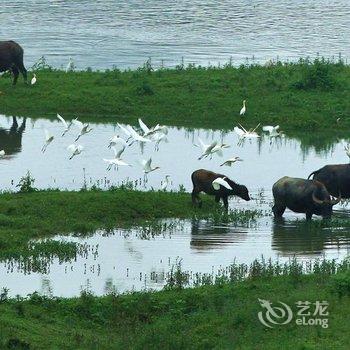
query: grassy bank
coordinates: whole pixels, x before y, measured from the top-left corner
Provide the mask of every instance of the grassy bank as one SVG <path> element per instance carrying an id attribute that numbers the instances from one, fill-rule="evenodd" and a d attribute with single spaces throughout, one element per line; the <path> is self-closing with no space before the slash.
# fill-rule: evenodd
<path id="1" fill-rule="evenodd" d="M 0 340 L 1 348 L 22 349 L 207 349 L 285 349 L 348 349 L 350 345 L 348 334 L 348 327 L 350 320 L 350 284 L 349 263 L 336 270 L 333 263 L 322 263 L 314 267 L 311 275 L 302 274 L 297 264 L 293 263 L 288 267 L 263 265 L 256 263 L 249 268 L 249 278 L 235 283 L 232 274 L 230 283 L 219 278 L 215 284 L 203 286 L 192 289 L 183 289 L 178 285 L 162 292 L 150 293 L 134 293 L 127 295 L 110 295 L 103 297 L 95 297 L 85 291 L 79 298 L 67 299 L 48 298 L 33 294 L 28 300 L 14 299 L 8 300 L 4 292 L 1 297 L 0 308 Z M 298 309 L 296 305 L 297 301 L 328 301 L 328 327 L 297 325 L 295 320 Z M 279 306 L 278 301 L 286 302 L 294 313 L 293 320 L 289 323 L 268 328 L 259 322 L 258 313 L 263 310 L 259 303 L 258 298 L 272 301 L 274 306 Z M 312 303 L 311 312 L 316 307 Z"/>
<path id="2" fill-rule="evenodd" d="M 74 192 L 64 191 L 38 191 L 27 193 L 5 193 L 0 195 L 0 258 L 17 257 L 28 255 L 38 255 L 45 252 L 68 252 L 70 257 L 74 250 L 73 244 L 44 243 L 28 248 L 28 242 L 33 239 L 46 238 L 59 234 L 75 233 L 81 235 L 92 233 L 98 229 L 111 230 L 115 228 L 127 227 L 143 223 L 147 220 L 151 223 L 157 219 L 168 218 L 202 218 L 238 221 L 248 221 L 256 215 L 255 211 L 240 212 L 236 211 L 226 215 L 214 201 L 204 196 L 203 207 L 199 209 L 192 206 L 189 193 L 152 191 L 146 192 L 130 190 L 123 188 L 116 188 L 108 191 L 94 190 Z"/>
<path id="3" fill-rule="evenodd" d="M 34 86 L 24 86 L 21 80 L 15 88 L 11 87 L 10 77 L 0 78 L 0 112 L 4 114 L 54 118 L 57 112 L 66 117 L 77 116 L 84 120 L 136 123 L 138 116 L 151 124 L 159 123 L 177 126 L 231 129 L 238 121 L 247 126 L 254 126 L 258 123 L 267 124 L 280 124 L 284 130 L 293 131 L 337 128 L 341 130 L 350 126 L 350 101 L 349 97 L 350 79 L 350 67 L 340 62 L 332 63 L 321 60 L 310 62 L 305 60 L 292 64 L 279 63 L 269 66 L 243 66 L 236 68 L 229 65 L 218 68 L 187 67 L 179 66 L 175 69 L 162 69 L 153 71 L 150 64 L 136 71 L 75 72 L 69 73 L 47 69 L 37 71 L 38 83 Z M 247 112 L 245 117 L 238 117 L 243 98 L 247 100 Z"/>

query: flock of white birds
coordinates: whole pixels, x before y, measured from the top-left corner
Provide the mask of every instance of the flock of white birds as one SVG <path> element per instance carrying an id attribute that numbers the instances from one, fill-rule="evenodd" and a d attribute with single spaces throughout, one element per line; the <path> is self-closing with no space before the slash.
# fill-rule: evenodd
<path id="1" fill-rule="evenodd" d="M 140 131 L 135 130 L 131 125 L 124 126 L 118 123 L 117 124 L 120 129 L 125 135 L 125 139 L 118 134 L 114 136 L 109 140 L 108 147 L 114 151 L 114 158 L 104 159 L 102 160 L 108 164 L 107 171 L 113 168 L 117 171 L 119 166 L 133 166 L 122 159 L 122 155 L 126 147 L 136 143 L 154 143 L 154 149 L 158 152 L 161 142 L 169 142 L 167 137 L 168 131 L 166 126 L 157 124 L 156 126 L 150 128 L 140 119 L 138 119 Z M 62 137 L 74 126 L 79 130 L 74 144 L 69 145 L 67 149 L 70 153 L 69 160 L 80 154 L 85 148 L 81 145 L 76 143 L 82 136 L 92 131 L 88 123 L 84 124 L 76 118 L 67 123 L 65 119 L 58 113 L 56 118 L 61 122 L 64 129 Z M 214 141 L 210 144 L 206 144 L 198 137 L 199 145 L 195 144 L 193 145 L 201 148 L 202 152 L 198 160 L 208 157 L 212 158 L 214 154 L 223 157 L 223 149 L 231 147 L 230 145 L 220 142 Z M 234 127 L 234 132 L 238 135 L 239 143 L 243 143 L 245 139 L 252 139 L 261 137 L 256 130 L 260 127 L 259 123 L 255 128 L 247 130 L 240 124 Z M 150 173 L 161 167 L 152 165 L 152 158 L 139 160 L 145 177 Z M 279 130 L 279 125 L 273 126 L 262 126 L 262 131 L 267 132 L 270 138 L 284 137 L 283 132 Z M 213 188 L 217 190 L 222 186 L 231 189 L 230 185 L 223 178 L 219 178 L 213 181 Z M 54 136 L 50 134 L 45 128 L 45 142 L 41 150 L 44 153 L 49 145 L 53 142 Z M 235 163 L 243 160 L 237 156 L 233 156 L 223 162 L 220 166 L 231 166 Z M 160 186 L 164 191 L 171 183 L 170 176 L 166 175 L 165 179 Z M 239 114 L 242 118 L 246 113 L 247 109 L 246 104 L 246 100 L 243 100 L 243 104 Z M 74 69 L 74 64 L 71 57 L 66 69 L 66 73 Z M 344 146 L 346 154 L 350 159 L 350 144 Z M 37 83 L 37 78 L 34 73 L 30 83 L 33 85 Z M 5 150 L 0 150 L 0 158 L 5 156 Z"/>

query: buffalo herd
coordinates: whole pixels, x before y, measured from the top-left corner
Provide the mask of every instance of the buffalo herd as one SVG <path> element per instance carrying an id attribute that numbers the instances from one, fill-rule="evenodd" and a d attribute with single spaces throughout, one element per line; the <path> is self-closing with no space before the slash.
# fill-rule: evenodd
<path id="1" fill-rule="evenodd" d="M 324 218 L 330 218 L 332 214 L 332 209 L 335 204 L 339 203 L 341 199 L 350 198 L 350 164 L 340 164 L 338 165 L 327 165 L 322 168 L 311 173 L 307 179 L 287 177 L 283 177 L 273 184 L 272 190 L 274 201 L 272 209 L 275 218 L 281 218 L 286 208 L 298 213 L 305 213 L 307 221 L 311 219 L 313 214 L 321 216 Z M 236 183 L 224 175 L 215 173 L 204 169 L 200 169 L 193 172 L 191 177 L 193 185 L 192 198 L 193 204 L 201 206 L 201 201 L 199 197 L 200 191 L 215 196 L 216 203 L 222 199 L 226 210 L 228 207 L 228 197 L 234 195 L 248 201 L 250 198 L 247 187 Z"/>

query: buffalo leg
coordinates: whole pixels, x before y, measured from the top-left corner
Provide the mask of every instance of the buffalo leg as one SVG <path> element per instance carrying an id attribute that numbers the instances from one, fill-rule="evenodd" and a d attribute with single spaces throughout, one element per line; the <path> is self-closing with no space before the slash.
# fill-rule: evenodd
<path id="1" fill-rule="evenodd" d="M 217 195 L 215 196 L 215 200 L 218 204 L 219 203 L 221 198 L 219 197 L 221 196 Z"/>
<path id="2" fill-rule="evenodd" d="M 11 69 L 13 74 L 13 85 L 16 85 L 19 74 L 19 71 L 17 67 L 15 66 L 14 65 Z"/>
<path id="3" fill-rule="evenodd" d="M 228 210 L 228 196 L 224 196 L 222 197 L 225 209 Z"/>
<path id="4" fill-rule="evenodd" d="M 285 206 L 279 206 L 275 203 L 273 207 L 272 208 L 273 214 L 274 212 L 274 217 L 278 218 L 282 217 L 286 208 Z"/>
<path id="5" fill-rule="evenodd" d="M 17 67 L 23 76 L 24 82 L 27 83 L 27 71 L 23 64 L 24 63 L 21 63 L 17 65 Z"/>
<path id="6" fill-rule="evenodd" d="M 200 207 L 202 206 L 202 202 L 199 196 L 199 192 L 201 192 L 197 190 L 199 189 L 194 188 L 193 187 L 192 196 L 192 201 L 193 205 L 199 204 L 197 205 Z"/>
<path id="7" fill-rule="evenodd" d="M 311 220 L 312 218 L 313 213 L 309 212 L 307 212 L 306 215 L 306 220 Z"/>

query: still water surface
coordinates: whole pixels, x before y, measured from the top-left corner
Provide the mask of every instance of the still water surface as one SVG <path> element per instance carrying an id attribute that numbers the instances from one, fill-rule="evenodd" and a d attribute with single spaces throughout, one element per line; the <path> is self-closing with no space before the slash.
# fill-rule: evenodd
<path id="1" fill-rule="evenodd" d="M 48 63 L 56 67 L 66 66 L 69 56 L 72 56 L 78 68 L 83 69 L 89 67 L 103 69 L 110 68 L 114 65 L 119 68 L 138 67 L 151 57 L 155 65 L 173 66 L 179 64 L 184 56 L 185 63 L 214 64 L 227 62 L 231 56 L 234 64 L 244 63 L 246 58 L 254 56 L 257 61 L 262 62 L 279 57 L 283 59 L 295 59 L 299 57 L 314 56 L 318 53 L 327 57 L 338 56 L 339 51 L 347 58 L 350 53 L 350 3 L 346 0 L 329 1 L 325 0 L 268 0 L 179 1 L 149 0 L 117 1 L 63 0 L 57 1 L 35 0 L 2 0 L 0 10 L 0 40 L 14 39 L 24 46 L 26 54 L 26 63 L 29 67 L 43 55 L 48 59 Z"/>
<path id="2" fill-rule="evenodd" d="M 161 182 L 168 173 L 173 181 L 170 189 L 177 190 L 182 184 L 187 190 L 191 190 L 190 174 L 195 169 L 204 168 L 224 173 L 236 181 L 247 186 L 253 198 L 249 203 L 235 198 L 230 201 L 230 208 L 255 209 L 263 210 L 266 215 L 247 225 L 214 225 L 204 221 L 185 221 L 151 239 L 140 239 L 140 229 L 128 231 L 118 229 L 111 233 L 99 232 L 87 238 L 67 237 L 56 237 L 60 239 L 76 241 L 91 248 L 92 252 L 79 256 L 72 262 L 60 263 L 55 259 L 47 263 L 46 271 L 32 272 L 16 262 L 1 262 L 0 267 L 0 288 L 7 287 L 12 295 L 29 293 L 36 290 L 57 295 L 70 296 L 79 294 L 81 288 L 89 287 L 95 293 L 102 294 L 115 287 L 118 291 L 147 288 L 162 288 L 166 274 L 174 263 L 182 259 L 183 269 L 195 272 L 212 272 L 235 261 L 239 263 L 249 263 L 262 256 L 283 261 L 295 256 L 301 260 L 306 260 L 325 257 L 339 259 L 349 254 L 350 236 L 346 228 L 326 228 L 315 231 L 306 229 L 304 224 L 297 221 L 305 216 L 286 211 L 284 223 L 275 224 L 269 213 L 272 201 L 271 186 L 279 178 L 285 175 L 305 177 L 312 171 L 328 163 L 343 163 L 347 161 L 342 140 L 327 145 L 307 146 L 306 138 L 296 139 L 287 137 L 271 140 L 266 136 L 246 142 L 239 147 L 235 133 L 198 129 L 169 128 L 168 143 L 160 144 L 160 151 L 154 151 L 154 144 L 148 144 L 142 149 L 136 144 L 128 148 L 123 155 L 125 160 L 134 166 L 108 171 L 102 158 L 112 157 L 112 153 L 107 147 L 109 138 L 116 134 L 122 134 L 117 126 L 112 124 L 91 124 L 93 131 L 78 141 L 86 147 L 82 153 L 71 161 L 66 148 L 74 139 L 78 131 L 73 128 L 65 137 L 61 137 L 62 127 L 58 122 L 44 119 L 16 118 L 0 116 L 0 149 L 5 149 L 7 155 L 0 161 L 1 189 L 14 189 L 20 178 L 29 169 L 36 180 L 35 186 L 42 188 L 53 187 L 72 189 L 80 189 L 84 182 L 84 175 L 88 186 L 96 184 L 103 188 L 128 180 L 133 182 L 138 189 L 160 188 Z M 198 160 L 200 149 L 192 144 L 198 143 L 198 136 L 207 144 L 216 139 L 231 144 L 230 148 L 225 150 L 222 158 L 216 155 L 211 159 Z M 150 157 L 161 169 L 149 175 L 146 183 L 142 182 L 143 175 L 138 160 Z M 43 144 L 45 127 L 56 137 L 44 155 L 40 150 Z M 236 154 L 245 160 L 231 167 L 219 167 L 223 160 Z M 349 214 L 346 206 L 337 205 L 334 216 L 346 218 Z"/>

